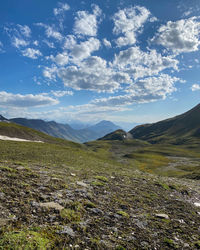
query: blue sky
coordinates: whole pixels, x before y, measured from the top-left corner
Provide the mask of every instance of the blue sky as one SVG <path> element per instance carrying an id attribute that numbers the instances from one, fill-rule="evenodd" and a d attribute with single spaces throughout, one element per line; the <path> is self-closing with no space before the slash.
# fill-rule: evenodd
<path id="1" fill-rule="evenodd" d="M 119 124 L 129 124 L 153 122 L 176 115 L 189 109 L 199 103 L 200 91 L 200 2 L 196 0 L 154 0 L 122 1 L 114 0 L 80 1 L 76 0 L 62 1 L 49 0 L 44 1 L 36 0 L 7 0 L 0 3 L 0 113 L 7 117 L 18 117 L 39 118 L 66 123 L 74 121 L 79 121 L 87 123 L 94 123 L 104 119 L 113 121 Z"/>

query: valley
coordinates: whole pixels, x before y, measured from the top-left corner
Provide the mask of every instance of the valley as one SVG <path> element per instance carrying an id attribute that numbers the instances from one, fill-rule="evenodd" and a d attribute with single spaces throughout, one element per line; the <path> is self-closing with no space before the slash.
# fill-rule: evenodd
<path id="1" fill-rule="evenodd" d="M 0 140 L 0 174 L 1 178 L 0 197 L 0 248 L 5 249 L 198 249 L 200 245 L 199 231 L 200 227 L 200 161 L 199 140 L 194 138 L 189 142 L 180 145 L 165 143 L 152 143 L 138 139 L 134 139 L 124 131 L 118 130 L 98 140 L 81 144 L 53 137 L 32 129 L 12 123 L 0 122 L 0 135 L 30 140 L 42 141 L 44 143 Z"/>

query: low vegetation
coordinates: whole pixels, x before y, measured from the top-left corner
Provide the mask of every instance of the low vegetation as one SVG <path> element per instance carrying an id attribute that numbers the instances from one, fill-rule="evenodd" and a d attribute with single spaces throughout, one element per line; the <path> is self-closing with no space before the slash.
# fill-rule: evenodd
<path id="1" fill-rule="evenodd" d="M 199 164 L 200 155 L 198 147 L 192 144 L 183 146 L 153 145 L 139 140 L 117 141 L 96 141 L 82 145 L 50 137 L 46 135 L 40 134 L 40 139 L 44 139 L 46 143 L 0 141 L 0 176 L 1 180 L 0 191 L 0 249 L 156 249 L 198 249 L 200 240 L 199 234 L 200 222 L 199 218 L 200 212 L 199 203 L 200 197 Z"/>

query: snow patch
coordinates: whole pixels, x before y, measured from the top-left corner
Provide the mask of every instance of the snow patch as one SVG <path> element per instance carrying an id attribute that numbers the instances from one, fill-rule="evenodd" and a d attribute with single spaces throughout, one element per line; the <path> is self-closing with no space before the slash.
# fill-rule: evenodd
<path id="1" fill-rule="evenodd" d="M 7 140 L 14 141 L 29 142 L 33 142 L 44 143 L 41 141 L 36 141 L 28 140 L 24 139 L 16 138 L 5 136 L 0 135 L 0 140 Z"/>

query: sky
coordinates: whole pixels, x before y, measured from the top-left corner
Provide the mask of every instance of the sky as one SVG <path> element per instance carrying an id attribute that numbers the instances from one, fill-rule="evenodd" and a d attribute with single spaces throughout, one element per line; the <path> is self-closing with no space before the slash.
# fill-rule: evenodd
<path id="1" fill-rule="evenodd" d="M 88 1 L 72 0 L 65 1 L 47 0 L 7 0 L 0 3 L 0 113 L 8 118 L 21 117 L 49 120 L 65 123 L 77 122 L 88 123 L 93 123 L 103 120 L 109 120 L 126 127 L 133 124 L 150 123 L 174 116 L 190 109 L 199 103 L 200 91 L 200 0 L 104 0 Z"/>

